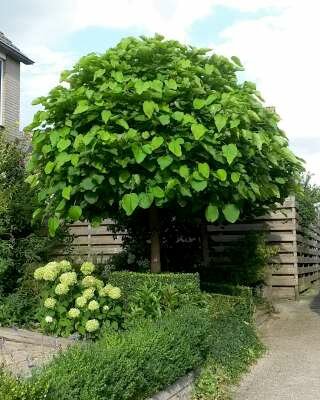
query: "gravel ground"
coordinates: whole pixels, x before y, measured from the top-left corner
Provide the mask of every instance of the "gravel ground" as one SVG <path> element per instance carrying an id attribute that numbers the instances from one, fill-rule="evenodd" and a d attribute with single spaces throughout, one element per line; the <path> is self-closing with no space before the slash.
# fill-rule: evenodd
<path id="1" fill-rule="evenodd" d="M 235 391 L 233 400 L 320 400 L 320 294 L 319 289 L 312 289 L 297 302 L 282 302 L 277 304 L 276 309 L 280 312 L 262 326 L 262 338 L 268 349 L 267 354 L 254 365 L 249 373 L 245 375 L 240 385 Z"/>

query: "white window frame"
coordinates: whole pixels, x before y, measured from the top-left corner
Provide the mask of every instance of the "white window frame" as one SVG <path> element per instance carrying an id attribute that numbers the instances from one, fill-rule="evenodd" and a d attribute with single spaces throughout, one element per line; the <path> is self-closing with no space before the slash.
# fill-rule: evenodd
<path id="1" fill-rule="evenodd" d="M 4 122 L 4 81 L 4 58 L 3 60 L 0 56 L 0 126 L 3 126 Z"/>

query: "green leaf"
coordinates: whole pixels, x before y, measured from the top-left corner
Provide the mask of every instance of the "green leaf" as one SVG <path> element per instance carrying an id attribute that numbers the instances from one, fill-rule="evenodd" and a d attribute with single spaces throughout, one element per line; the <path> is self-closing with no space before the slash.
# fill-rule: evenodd
<path id="1" fill-rule="evenodd" d="M 153 201 L 153 195 L 149 193 L 148 193 L 143 192 L 139 194 L 139 206 L 144 209 L 148 209 L 151 205 Z"/>
<path id="2" fill-rule="evenodd" d="M 198 98 L 197 98 L 193 100 L 193 107 L 198 110 L 202 108 L 206 105 L 206 100 Z"/>
<path id="3" fill-rule="evenodd" d="M 133 154 L 137 163 L 139 164 L 143 162 L 143 161 L 147 155 L 147 154 L 143 151 L 141 146 L 135 143 L 134 143 L 131 147 Z"/>
<path id="4" fill-rule="evenodd" d="M 171 141 L 168 145 L 169 150 L 175 155 L 178 157 L 181 157 L 182 153 L 181 146 L 181 140 L 183 143 L 183 139 L 179 138 L 178 139 Z"/>
<path id="5" fill-rule="evenodd" d="M 190 175 L 190 171 L 187 165 L 182 165 L 179 169 L 179 173 L 181 177 L 183 177 L 186 181 Z"/>
<path id="6" fill-rule="evenodd" d="M 72 187 L 70 186 L 66 186 L 62 191 L 62 197 L 68 200 L 70 200 L 71 190 L 72 192 Z"/>
<path id="7" fill-rule="evenodd" d="M 60 136 L 60 132 L 58 131 L 52 131 L 50 134 L 50 141 L 53 147 L 54 146 L 55 146 L 59 140 Z"/>
<path id="8" fill-rule="evenodd" d="M 43 154 L 46 154 L 50 152 L 52 148 L 51 147 L 51 146 L 47 144 L 41 147 L 43 148 L 41 150 Z"/>
<path id="9" fill-rule="evenodd" d="M 151 84 L 151 88 L 155 90 L 160 93 L 162 92 L 163 82 L 159 80 L 153 80 Z"/>
<path id="10" fill-rule="evenodd" d="M 122 72 L 120 71 L 113 71 L 111 75 L 112 75 L 112 76 L 116 81 L 120 83 L 124 81 L 124 77 Z"/>
<path id="11" fill-rule="evenodd" d="M 196 140 L 198 140 L 202 138 L 207 130 L 206 127 L 201 124 L 192 124 L 191 126 L 191 130 Z"/>
<path id="12" fill-rule="evenodd" d="M 235 158 L 236 158 L 238 154 L 238 150 L 236 144 L 235 144 L 231 143 L 233 144 L 223 145 L 222 148 L 222 152 L 223 156 L 227 159 L 228 164 L 231 165 Z"/>
<path id="13" fill-rule="evenodd" d="M 146 116 L 150 119 L 152 116 L 155 109 L 155 103 L 152 101 L 144 101 L 143 106 L 143 110 Z"/>
<path id="14" fill-rule="evenodd" d="M 216 172 L 216 176 L 222 181 L 226 181 L 227 177 L 227 172 L 223 169 L 218 169 Z"/>
<path id="15" fill-rule="evenodd" d="M 119 178 L 120 183 L 124 183 L 125 182 L 129 179 L 130 175 L 129 171 L 127 170 L 125 170 L 121 172 Z"/>
<path id="16" fill-rule="evenodd" d="M 169 166 L 173 161 L 173 158 L 169 155 L 165 155 L 167 156 L 164 156 L 157 158 L 157 161 L 159 165 L 161 170 L 163 170 Z"/>
<path id="17" fill-rule="evenodd" d="M 93 192 L 86 192 L 84 195 L 84 197 L 87 202 L 87 203 L 92 204 L 96 203 L 98 199 L 98 194 Z"/>
<path id="18" fill-rule="evenodd" d="M 169 80 L 165 82 L 168 88 L 172 90 L 176 90 L 177 88 L 177 84 L 175 80 L 173 79 L 169 79 Z"/>
<path id="19" fill-rule="evenodd" d="M 227 119 L 225 115 L 221 114 L 216 114 L 214 117 L 216 127 L 217 127 L 219 133 L 223 128 L 224 128 L 227 122 Z"/>
<path id="20" fill-rule="evenodd" d="M 89 177 L 85 178 L 85 179 L 81 181 L 80 185 L 83 189 L 87 190 L 91 190 L 96 187 L 95 186 L 95 185 L 92 178 L 90 177 Z"/>
<path id="21" fill-rule="evenodd" d="M 153 150 L 155 150 L 159 148 L 163 143 L 164 141 L 163 137 L 159 136 L 155 136 L 155 138 L 154 136 L 151 142 L 151 146 Z"/>
<path id="22" fill-rule="evenodd" d="M 162 125 L 164 125 L 164 126 L 169 124 L 170 123 L 170 119 L 169 115 L 163 114 L 161 116 L 160 114 L 159 120 Z"/>
<path id="23" fill-rule="evenodd" d="M 206 105 L 208 105 L 212 104 L 212 103 L 216 98 L 217 100 L 218 95 L 214 93 L 210 95 L 209 95 L 206 100 Z"/>
<path id="24" fill-rule="evenodd" d="M 68 211 L 68 216 L 74 221 L 78 221 L 82 214 L 82 210 L 80 206 L 71 206 Z"/>
<path id="25" fill-rule="evenodd" d="M 192 180 L 191 183 L 192 188 L 197 192 L 199 192 L 203 190 L 207 187 L 207 181 L 202 181 Z"/>
<path id="26" fill-rule="evenodd" d="M 121 118 L 122 119 L 117 119 L 116 122 L 117 124 L 127 130 L 129 129 L 129 125 L 128 124 L 125 120 Z"/>
<path id="27" fill-rule="evenodd" d="M 214 69 L 214 66 L 209 64 L 205 64 L 205 70 L 206 74 L 211 75 Z"/>
<path id="28" fill-rule="evenodd" d="M 48 225 L 49 235 L 52 237 L 54 237 L 57 230 L 60 224 L 60 222 L 58 218 L 56 217 L 50 217 L 48 220 Z"/>
<path id="29" fill-rule="evenodd" d="M 135 193 L 131 193 L 123 196 L 121 201 L 121 205 L 124 210 L 125 211 L 127 216 L 133 215 L 132 214 L 137 207 L 139 203 L 139 198 L 137 194 Z"/>
<path id="30" fill-rule="evenodd" d="M 179 111 L 177 111 L 172 114 L 172 118 L 179 122 L 181 122 L 182 121 L 184 117 L 184 113 Z"/>
<path id="31" fill-rule="evenodd" d="M 105 110 L 101 112 L 101 116 L 104 123 L 105 123 L 106 125 L 109 120 L 112 114 L 111 113 L 109 110 Z"/>
<path id="32" fill-rule="evenodd" d="M 142 131 L 142 138 L 146 140 L 150 137 L 150 133 L 148 131 L 144 131 L 143 133 Z"/>
<path id="33" fill-rule="evenodd" d="M 158 186 L 154 186 L 153 188 L 152 186 L 150 190 L 151 192 L 155 198 L 164 198 L 165 194 L 162 188 Z"/>
<path id="34" fill-rule="evenodd" d="M 238 207 L 234 204 L 228 204 L 224 206 L 222 210 L 225 217 L 228 222 L 233 223 L 237 221 L 240 215 L 240 211 Z"/>
<path id="35" fill-rule="evenodd" d="M 137 93 L 137 94 L 141 95 L 142 93 L 150 88 L 150 86 L 149 82 L 145 82 L 139 79 L 139 80 L 136 81 L 134 87 L 135 85 L 135 89 Z"/>
<path id="36" fill-rule="evenodd" d="M 49 175 L 52 171 L 55 165 L 54 162 L 50 161 L 46 164 L 46 165 L 44 170 L 45 174 Z"/>
<path id="37" fill-rule="evenodd" d="M 232 56 L 231 59 L 236 65 L 242 68 L 243 68 L 243 66 L 240 60 L 237 56 Z"/>
<path id="38" fill-rule="evenodd" d="M 232 172 L 231 175 L 231 179 L 233 183 L 238 183 L 240 179 L 241 174 L 238 172 Z"/>
<path id="39" fill-rule="evenodd" d="M 205 215 L 208 222 L 213 223 L 219 218 L 219 211 L 217 206 L 212 204 L 209 204 L 207 208 L 206 207 Z"/>
<path id="40" fill-rule="evenodd" d="M 79 155 L 77 154 L 72 154 L 70 158 L 72 165 L 75 166 L 78 164 L 79 160 Z"/>
<path id="41" fill-rule="evenodd" d="M 232 121 L 231 119 L 230 126 L 231 129 L 236 127 L 240 124 L 240 120 L 238 119 L 233 119 Z"/>
<path id="42" fill-rule="evenodd" d="M 198 165 L 198 169 L 200 173 L 203 177 L 207 179 L 208 178 L 209 178 L 210 169 L 208 164 L 206 163 L 199 163 Z"/>
<path id="43" fill-rule="evenodd" d="M 98 78 L 102 77 L 104 75 L 105 71 L 105 69 L 99 69 L 95 71 L 93 79 L 94 81 Z"/>
<path id="44" fill-rule="evenodd" d="M 74 114 L 79 114 L 84 112 L 88 110 L 89 108 L 89 104 L 87 100 L 79 100 L 77 104 L 77 106 L 73 113 Z"/>
<path id="45" fill-rule="evenodd" d="M 71 144 L 71 141 L 68 139 L 63 139 L 63 138 L 59 140 L 57 144 L 57 149 L 58 147 L 59 152 L 61 152 L 68 148 Z"/>

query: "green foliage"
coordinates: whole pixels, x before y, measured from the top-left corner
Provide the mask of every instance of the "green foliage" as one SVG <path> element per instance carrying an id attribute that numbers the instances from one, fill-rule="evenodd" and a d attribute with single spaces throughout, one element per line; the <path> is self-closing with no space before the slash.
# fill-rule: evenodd
<path id="1" fill-rule="evenodd" d="M 230 261 L 230 265 L 227 265 L 223 268 L 215 268 L 214 264 L 210 265 L 210 268 L 202 271 L 202 280 L 206 283 L 220 284 L 221 283 L 227 284 L 253 287 L 264 283 L 268 272 L 268 264 L 274 256 L 279 252 L 277 246 L 267 245 L 264 234 L 258 233 L 249 233 L 235 243 L 232 243 L 226 253 Z"/>
<path id="2" fill-rule="evenodd" d="M 234 222 L 241 216 L 255 212 L 285 198 L 295 183 L 297 173 L 302 169 L 300 162 L 289 149 L 287 139 L 277 125 L 278 116 L 262 104 L 254 84 L 249 82 L 238 82 L 236 72 L 242 69 L 237 62 L 201 49 L 183 45 L 157 35 L 153 38 L 125 38 L 119 44 L 102 55 L 90 54 L 80 59 L 73 69 L 62 73 L 61 78 L 63 84 L 51 90 L 50 94 L 34 101 L 43 106 L 43 110 L 37 112 L 29 128 L 33 133 L 33 154 L 29 165 L 31 186 L 37 188 L 42 213 L 49 216 L 49 226 L 52 236 L 61 220 L 87 219 L 96 223 L 104 217 L 116 217 L 121 211 L 129 216 L 141 209 L 146 209 L 154 205 L 159 208 L 183 209 L 187 214 L 206 215 L 209 220 L 218 218 Z"/>
<path id="3" fill-rule="evenodd" d="M 153 288 L 160 290 L 162 287 L 167 285 L 172 286 L 179 291 L 194 294 L 200 292 L 200 282 L 198 274 L 161 273 L 161 274 L 142 273 L 130 272 L 129 271 L 121 272 L 116 271 L 110 273 L 109 278 L 110 283 L 119 287 L 123 294 L 123 300 L 127 302 L 134 295 L 143 287 L 147 286 Z"/>
<path id="4" fill-rule="evenodd" d="M 24 162 L 26 155 L 23 149 L 27 146 L 22 142 L 9 142 L 5 140 L 4 136 L 0 136 L 0 291 L 9 294 L 17 288 L 18 281 L 22 276 L 25 268 L 27 264 L 43 260 L 46 261 L 50 253 L 57 245 L 61 245 L 68 242 L 68 234 L 61 229 L 54 240 L 48 238 L 45 232 L 40 225 L 31 223 L 32 217 L 37 205 L 34 190 L 30 190 L 30 186 L 25 181 L 26 175 Z"/>
<path id="5" fill-rule="evenodd" d="M 46 385 L 44 384 L 39 385 L 35 383 L 32 383 L 26 380 L 14 377 L 5 371 L 4 369 L 0 368 L 0 396 L 1 400 L 47 400 L 47 392 Z"/>
<path id="6" fill-rule="evenodd" d="M 96 338 L 101 335 L 102 330 L 107 329 L 117 330 L 122 322 L 122 311 L 117 301 L 121 296 L 121 290 L 117 287 L 107 284 L 93 276 L 95 266 L 90 262 L 84 262 L 79 271 L 73 267 L 68 261 L 63 260 L 59 262 L 51 262 L 46 265 L 35 270 L 34 276 L 37 281 L 43 282 L 41 290 L 42 304 L 37 316 L 38 316 L 41 328 L 48 332 L 53 333 L 57 335 L 68 336 L 75 333 L 88 338 Z"/>
<path id="7" fill-rule="evenodd" d="M 61 399 L 65 400 L 118 399 L 134 400 L 145 399 L 154 394 L 185 374 L 197 368 L 202 364 L 211 345 L 211 334 L 210 336 L 211 323 L 206 310 L 190 308 L 169 313 L 159 320 L 142 321 L 130 330 L 120 334 L 108 335 L 97 343 L 79 347 L 72 348 L 49 364 L 40 375 L 35 377 L 35 382 L 43 382 L 49 385 L 48 400 Z"/>
<path id="8" fill-rule="evenodd" d="M 308 227 L 311 225 L 316 225 L 320 223 L 320 207 L 319 209 L 320 201 L 320 186 L 310 183 L 312 176 L 308 173 L 302 180 L 300 189 L 297 194 L 296 197 L 298 203 L 298 207 L 299 221 L 303 227 Z"/>

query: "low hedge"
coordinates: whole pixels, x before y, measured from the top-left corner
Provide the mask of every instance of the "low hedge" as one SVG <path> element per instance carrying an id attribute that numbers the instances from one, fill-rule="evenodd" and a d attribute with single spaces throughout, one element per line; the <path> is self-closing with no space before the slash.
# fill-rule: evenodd
<path id="1" fill-rule="evenodd" d="M 130 330 L 121 334 L 108 335 L 97 343 L 73 347 L 59 356 L 40 373 L 33 381 L 38 385 L 42 383 L 49 386 L 47 400 L 140 400 L 144 399 L 169 385 L 182 376 L 202 365 L 212 345 L 212 322 L 206 309 L 197 309 L 189 308 L 170 313 L 159 320 L 142 322 Z"/>
<path id="2" fill-rule="evenodd" d="M 199 274 L 195 273 L 163 273 L 159 274 L 143 273 L 125 271 L 123 272 L 111 272 L 109 276 L 109 283 L 116 286 L 120 287 L 123 293 L 123 297 L 124 301 L 137 291 L 143 284 L 158 285 L 172 285 L 183 290 L 184 292 L 188 291 L 193 294 L 200 293 L 200 283 Z"/>

